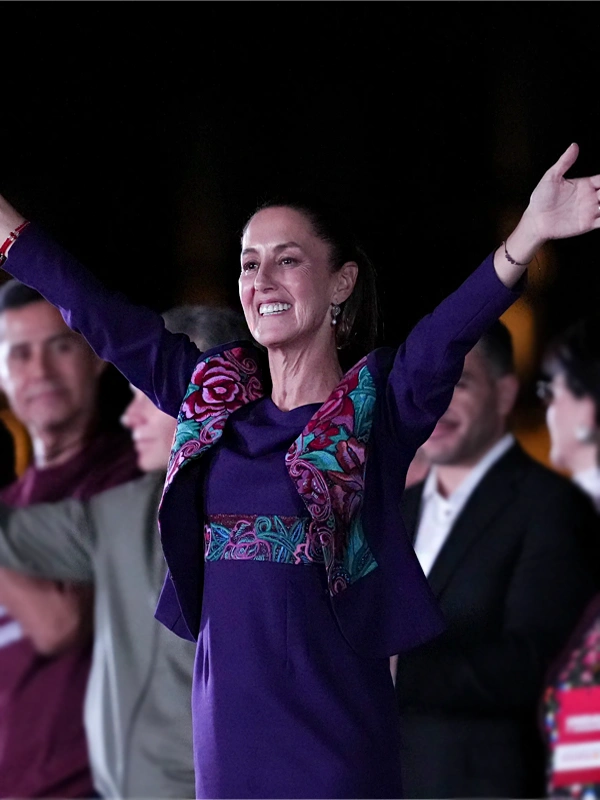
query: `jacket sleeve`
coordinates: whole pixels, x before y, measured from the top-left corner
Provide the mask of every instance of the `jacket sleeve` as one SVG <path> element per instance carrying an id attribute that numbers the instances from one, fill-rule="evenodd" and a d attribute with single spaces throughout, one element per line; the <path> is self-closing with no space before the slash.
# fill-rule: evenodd
<path id="1" fill-rule="evenodd" d="M 443 300 L 431 313 L 420 320 L 399 348 L 388 380 L 387 401 L 396 410 L 398 438 L 414 452 L 425 441 L 449 405 L 454 388 L 460 377 L 466 355 L 484 333 L 520 296 L 524 279 L 513 289 L 508 288 L 499 280 L 493 265 L 494 254 L 492 252 L 473 273 L 452 293 Z"/>
<path id="2" fill-rule="evenodd" d="M 161 315 L 152 310 L 132 303 L 122 293 L 109 290 L 72 256 L 34 224 L 30 224 L 11 248 L 3 269 L 25 284 L 37 290 L 52 304 L 58 308 L 69 327 L 82 334 L 99 357 L 115 365 L 128 381 L 146 394 L 154 404 L 170 415 L 176 417 L 200 352 L 186 335 L 169 333 L 166 329 Z"/>
<path id="3" fill-rule="evenodd" d="M 64 501 L 34 505 L 21 509 L 12 509 L 0 503 L 0 566 L 32 576 L 67 582 L 92 582 L 94 577 L 92 555 L 94 544 L 93 522 L 88 503 L 70 499 Z"/>

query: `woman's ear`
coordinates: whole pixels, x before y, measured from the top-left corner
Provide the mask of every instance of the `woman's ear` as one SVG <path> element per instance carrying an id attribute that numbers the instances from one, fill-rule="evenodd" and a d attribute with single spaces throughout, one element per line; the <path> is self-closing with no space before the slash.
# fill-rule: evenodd
<path id="1" fill-rule="evenodd" d="M 597 446 L 600 442 L 600 432 L 596 420 L 596 401 L 589 395 L 584 395 L 577 399 L 576 409 L 576 419 L 573 420 L 574 424 L 574 435 L 576 440 L 581 443 L 586 444 L 595 443 Z"/>
<path id="2" fill-rule="evenodd" d="M 340 304 L 349 298 L 355 286 L 358 275 L 358 265 L 354 261 L 350 261 L 343 264 L 341 268 L 335 274 L 337 279 L 336 288 L 334 293 L 333 302 Z"/>

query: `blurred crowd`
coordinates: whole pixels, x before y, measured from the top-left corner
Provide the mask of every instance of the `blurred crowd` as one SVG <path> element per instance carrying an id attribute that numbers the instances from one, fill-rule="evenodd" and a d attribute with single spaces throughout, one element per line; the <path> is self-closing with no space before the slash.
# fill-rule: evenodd
<path id="1" fill-rule="evenodd" d="M 127 387 L 117 403 L 114 368 L 98 359 L 84 340 L 67 327 L 59 311 L 33 290 L 11 279 L 0 288 L 0 386 L 5 398 L 0 507 L 0 797 L 195 797 L 190 702 L 194 647 L 173 635 L 152 616 L 166 572 L 157 526 L 157 513 L 176 423 L 137 390 Z M 249 337 L 242 314 L 229 309 L 206 306 L 179 306 L 162 315 L 169 330 L 186 333 L 203 351 L 223 342 Z M 27 462 L 19 470 L 17 452 Z"/>
<path id="2" fill-rule="evenodd" d="M 409 798 L 478 797 L 596 797 L 600 776 L 600 637 L 600 320 L 582 319 L 549 342 L 539 366 L 539 403 L 544 404 L 551 447 L 548 465 L 529 455 L 510 426 L 520 389 L 511 334 L 501 321 L 492 327 L 469 354 L 449 407 L 411 465 L 407 487 L 398 487 L 399 507 L 417 555 L 447 621 L 447 630 L 434 641 L 391 660 L 391 676 L 401 714 L 404 794 Z M 0 292 L 0 797 L 191 798 L 195 795 L 190 700 L 195 646 L 171 634 L 152 616 L 166 574 L 156 519 L 176 423 L 137 390 L 123 385 L 112 367 L 99 360 L 82 338 L 68 328 L 57 310 L 33 290 L 8 279 Z M 168 329 L 185 333 L 202 349 L 249 336 L 242 316 L 229 308 L 197 305 L 172 308 L 163 315 Z"/>

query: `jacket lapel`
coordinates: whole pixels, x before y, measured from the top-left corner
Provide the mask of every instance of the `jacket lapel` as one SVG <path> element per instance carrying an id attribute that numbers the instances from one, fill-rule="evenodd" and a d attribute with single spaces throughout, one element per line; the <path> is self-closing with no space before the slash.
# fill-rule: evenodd
<path id="1" fill-rule="evenodd" d="M 221 436 L 228 417 L 242 406 L 263 396 L 264 392 L 258 351 L 250 346 L 240 346 L 222 350 L 214 349 L 203 355 L 196 365 L 180 410 L 166 478 L 165 491 L 170 487 L 175 476 L 183 465 L 201 455 L 218 441 Z"/>
<path id="2" fill-rule="evenodd" d="M 289 474 L 312 519 L 309 531 L 310 538 L 321 543 L 330 594 L 335 595 L 376 568 L 377 564 L 366 541 L 360 515 L 363 499 L 367 446 L 371 430 L 376 394 L 375 385 L 364 358 L 345 375 L 329 397 L 316 412 L 286 454 L 286 465 Z"/>
<path id="3" fill-rule="evenodd" d="M 514 445 L 489 470 L 475 489 L 458 517 L 433 565 L 428 577 L 432 589 L 437 597 L 441 594 L 469 551 L 481 537 L 485 536 L 497 517 L 514 499 L 526 461 L 526 457 L 519 445 Z"/>
<path id="4" fill-rule="evenodd" d="M 192 639 L 197 638 L 199 629 L 204 567 L 203 541 L 197 533 L 202 531 L 204 522 L 200 510 L 202 506 L 198 494 L 198 479 L 199 457 L 219 440 L 230 414 L 248 403 L 260 398 L 264 394 L 258 351 L 248 345 L 228 349 L 208 351 L 197 364 L 180 410 L 176 431 L 158 516 L 162 547 L 169 571 L 157 610 L 157 617 L 171 629 L 181 631 L 180 610 Z"/>

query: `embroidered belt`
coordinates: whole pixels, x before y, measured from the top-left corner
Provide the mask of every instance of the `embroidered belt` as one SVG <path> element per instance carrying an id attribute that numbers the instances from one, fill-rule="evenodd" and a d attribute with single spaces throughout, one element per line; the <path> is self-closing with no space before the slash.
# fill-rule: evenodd
<path id="1" fill-rule="evenodd" d="M 210 516 L 204 529 L 205 561 L 232 560 L 252 560 L 291 564 L 303 564 L 324 563 L 321 543 L 315 535 L 311 535 L 311 519 L 307 517 L 294 517 L 255 515 L 224 514 Z"/>

